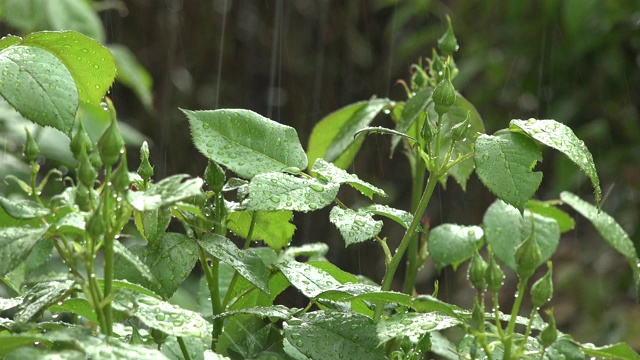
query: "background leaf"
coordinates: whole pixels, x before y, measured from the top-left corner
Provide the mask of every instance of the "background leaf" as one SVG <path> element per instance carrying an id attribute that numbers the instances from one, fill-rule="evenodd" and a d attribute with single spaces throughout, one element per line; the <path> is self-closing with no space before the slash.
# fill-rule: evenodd
<path id="1" fill-rule="evenodd" d="M 335 198 L 339 189 L 339 184 L 313 179 L 305 179 L 282 173 L 264 173 L 254 177 L 249 184 L 249 198 L 247 204 L 248 210 L 278 211 L 276 210 L 292 210 L 304 212 L 317 210 L 325 207 L 331 203 Z"/>
<path id="2" fill-rule="evenodd" d="M 119 82 L 133 90 L 133 91 L 144 106 L 151 111 L 153 104 L 153 96 L 152 91 L 153 79 L 146 69 L 141 65 L 130 50 L 124 46 L 117 44 L 109 44 L 108 48 L 113 55 L 117 70 L 117 79 Z"/>
<path id="3" fill-rule="evenodd" d="M 291 222 L 294 214 L 290 211 L 277 211 L 271 212 L 259 211 L 255 212 L 249 211 L 239 211 L 237 212 L 232 212 L 227 215 L 227 227 L 234 233 L 242 238 L 246 239 L 248 235 L 254 212 L 256 217 L 251 239 L 255 241 L 262 240 L 271 248 L 278 251 L 290 243 L 296 228 Z"/>
<path id="4" fill-rule="evenodd" d="M 181 109 L 189 120 L 193 141 L 197 149 L 208 158 L 227 167 L 241 177 L 250 179 L 259 173 L 278 172 L 290 167 L 295 167 L 301 170 L 307 168 L 307 159 L 298 138 L 297 132 L 293 128 L 278 123 L 249 110 L 237 109 L 224 109 L 209 111 L 193 111 Z"/>
<path id="5" fill-rule="evenodd" d="M 421 114 L 425 111 L 429 102 L 432 102 L 431 96 L 434 88 L 429 87 L 419 91 L 405 103 L 401 117 L 396 125 L 395 130 L 402 133 L 407 133 L 418 117 Z M 401 139 L 400 137 L 394 136 L 391 143 L 391 153 L 392 155 L 397 145 Z"/>
<path id="6" fill-rule="evenodd" d="M 531 212 L 555 219 L 558 223 L 561 234 L 570 230 L 574 229 L 575 225 L 574 219 L 564 211 L 559 209 L 552 203 L 534 200 L 530 200 L 527 204 L 527 210 L 531 211 Z"/>
<path id="7" fill-rule="evenodd" d="M 374 220 L 370 214 L 361 212 L 357 212 L 350 209 L 343 209 L 336 205 L 331 211 L 328 219 L 337 227 L 345 241 L 345 246 L 366 241 L 372 239 L 381 231 L 383 223 L 378 220 Z"/>
<path id="8" fill-rule="evenodd" d="M 475 226 L 464 226 L 453 224 L 442 224 L 430 230 L 429 234 L 428 247 L 429 253 L 437 265 L 441 269 L 448 265 L 453 265 L 454 269 L 461 263 L 472 256 L 474 249 L 484 236 L 482 228 Z"/>
<path id="9" fill-rule="evenodd" d="M 97 14 L 88 2 L 75 0 L 45 0 L 45 4 L 47 16 L 52 30 L 74 30 L 96 40 L 102 43 L 106 40 L 102 23 Z"/>

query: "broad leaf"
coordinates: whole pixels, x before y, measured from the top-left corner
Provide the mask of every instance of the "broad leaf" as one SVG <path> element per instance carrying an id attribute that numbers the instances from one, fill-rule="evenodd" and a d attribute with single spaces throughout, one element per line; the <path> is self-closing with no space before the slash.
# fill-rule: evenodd
<path id="1" fill-rule="evenodd" d="M 78 106 L 78 92 L 73 77 L 60 59 L 44 49 L 28 46 L 14 45 L 0 51 L 0 95 L 24 117 L 42 126 L 48 126 L 58 129 L 70 137 L 73 126 L 76 112 Z"/>
<path id="2" fill-rule="evenodd" d="M 14 320 L 21 323 L 32 321 L 34 317 L 38 316 L 40 314 L 51 305 L 59 301 L 73 286 L 75 282 L 67 280 L 65 281 L 48 281 L 35 284 L 24 296 L 23 302 L 20 306 L 20 311 L 15 315 Z"/>
<path id="3" fill-rule="evenodd" d="M 590 221 L 608 244 L 627 259 L 632 270 L 636 284 L 636 288 L 640 290 L 640 261 L 633 243 L 627 234 L 619 224 L 611 216 L 578 197 L 577 195 L 569 192 L 562 192 L 560 195 L 562 201 L 569 205 Z"/>
<path id="4" fill-rule="evenodd" d="M 335 198 L 339 189 L 339 184 L 330 182 L 326 183 L 320 180 L 314 179 L 306 179 L 283 173 L 266 173 L 255 176 L 251 181 L 248 188 L 249 194 L 247 205 L 248 210 L 261 210 L 266 211 L 289 210 L 305 212 L 317 210 L 325 207 L 331 203 Z"/>
<path id="5" fill-rule="evenodd" d="M 305 314 L 298 318 L 290 319 L 284 323 L 284 334 L 289 343 L 305 355 L 313 359 L 338 359 L 342 358 L 351 359 L 386 359 L 382 348 L 378 348 L 378 340 L 376 336 L 376 326 L 373 320 L 363 315 L 356 313 L 347 313 L 335 311 L 318 311 Z"/>
<path id="6" fill-rule="evenodd" d="M 288 261 L 288 262 L 276 264 L 282 273 L 289 281 L 296 288 L 307 297 L 312 298 L 324 291 L 337 287 L 341 285 L 336 279 L 326 272 L 308 264 L 295 261 Z"/>
<path id="7" fill-rule="evenodd" d="M 268 318 L 287 319 L 291 318 L 294 314 L 300 311 L 300 309 L 293 308 L 289 308 L 285 306 L 281 305 L 271 305 L 273 306 L 259 307 L 252 307 L 246 308 L 225 312 L 221 314 L 213 316 L 213 318 L 227 317 L 232 315 L 241 314 L 249 314 L 258 316 L 264 318 Z"/>
<path id="8" fill-rule="evenodd" d="M 38 203 L 34 201 L 25 199 L 20 199 L 14 200 L 3 197 L 0 197 L 0 206 L 11 216 L 17 219 L 32 219 L 37 217 L 41 217 L 49 214 L 50 210 L 44 207 Z"/>
<path id="9" fill-rule="evenodd" d="M 500 132 L 494 136 L 488 135 L 481 135 L 475 142 L 474 160 L 478 177 L 486 187 L 500 199 L 515 207 L 521 212 L 523 212 L 527 202 L 537 190 L 542 180 L 542 173 L 531 171 L 537 162 L 542 160 L 541 153 L 535 142 L 526 136 L 518 133 Z"/>
<path id="10" fill-rule="evenodd" d="M 155 242 L 166 231 L 171 219 L 171 208 L 168 206 L 164 206 L 156 209 L 144 211 L 145 212 L 137 212 L 134 214 L 135 220 L 140 222 L 140 226 L 138 226 L 138 230 L 140 230 L 142 236 L 149 242 Z"/>
<path id="11" fill-rule="evenodd" d="M 431 97 L 433 89 L 429 87 L 421 90 L 418 92 L 405 103 L 401 117 L 396 125 L 395 130 L 401 133 L 406 133 L 411 127 L 420 114 L 424 113 L 428 105 L 432 101 Z M 391 155 L 394 151 L 401 139 L 400 137 L 393 137 L 391 144 Z"/>
<path id="12" fill-rule="evenodd" d="M 601 198 L 601 190 L 599 180 L 592 155 L 582 140 L 579 139 L 569 127 L 554 120 L 542 120 L 531 119 L 527 120 L 511 120 L 509 129 L 522 131 L 529 136 L 545 145 L 553 148 L 563 153 L 583 171 L 590 179 L 594 188 L 596 204 L 599 205 Z"/>
<path id="13" fill-rule="evenodd" d="M 377 335 L 381 344 L 393 339 L 406 337 L 414 344 L 418 342 L 422 336 L 429 332 L 447 329 L 461 324 L 461 321 L 457 318 L 435 312 L 428 313 L 404 313 L 396 314 L 389 318 L 381 320 L 377 327 Z"/>
<path id="14" fill-rule="evenodd" d="M 376 204 L 371 205 L 359 208 L 359 212 L 371 213 L 376 215 L 383 216 L 394 221 L 402 226 L 407 229 L 413 219 L 413 215 L 410 213 L 403 210 L 392 208 L 386 205 Z"/>
<path id="15" fill-rule="evenodd" d="M 374 220 L 370 214 L 362 212 L 357 212 L 350 209 L 343 209 L 336 205 L 331 211 L 328 219 L 337 227 L 345 241 L 345 246 L 366 241 L 374 238 L 381 231 L 383 223 L 378 220 Z"/>
<path id="16" fill-rule="evenodd" d="M 151 283 L 157 283 L 155 278 L 148 266 L 135 255 L 127 248 L 119 242 L 115 240 L 114 245 L 114 253 L 121 257 L 132 266 L 141 274 L 143 278 Z"/>
<path id="17" fill-rule="evenodd" d="M 540 265 L 550 258 L 555 251 L 558 245 L 560 237 L 560 227 L 555 219 L 525 210 L 524 215 L 520 214 L 518 210 L 502 201 L 497 200 L 488 208 L 483 218 L 485 239 L 498 259 L 514 270 L 516 269 L 515 254 L 516 247 L 529 237 L 533 228 L 536 239 L 541 251 Z"/>
<path id="18" fill-rule="evenodd" d="M 319 158 L 323 158 L 327 161 L 334 163 L 338 167 L 345 170 L 352 162 L 360 148 L 364 139 L 363 137 L 354 138 L 354 134 L 362 128 L 368 126 L 381 111 L 393 103 L 388 99 L 373 99 L 369 101 L 363 101 L 346 106 L 328 115 L 317 123 L 314 127 L 310 135 L 307 150 L 308 163 L 313 164 Z"/>
<path id="19" fill-rule="evenodd" d="M 201 194 L 201 188 L 203 184 L 203 179 L 197 178 L 187 179 L 190 175 L 181 174 L 171 176 L 151 185 L 149 189 L 145 191 L 128 191 L 126 196 L 127 200 L 135 210 L 142 211 L 153 210 L 168 206 L 186 198 L 196 196 Z"/>
<path id="20" fill-rule="evenodd" d="M 429 253 L 437 265 L 441 269 L 448 265 L 452 265 L 455 269 L 461 263 L 472 256 L 475 246 L 476 248 L 484 235 L 482 228 L 475 226 L 464 226 L 453 224 L 443 224 L 432 229 L 429 234 L 428 249 Z"/>
<path id="21" fill-rule="evenodd" d="M 189 121 L 193 140 L 197 149 L 208 158 L 227 167 L 239 176 L 249 179 L 260 173 L 279 172 L 291 167 L 302 169 L 307 168 L 307 159 L 300 143 L 295 129 L 278 123 L 249 110 L 235 109 L 224 109 L 209 111 L 193 111 L 181 109 Z"/>
<path id="22" fill-rule="evenodd" d="M 255 212 L 249 211 L 239 211 L 237 212 L 232 212 L 227 215 L 227 227 L 238 236 L 247 239 L 251 227 L 252 219 L 255 215 L 255 222 L 252 229 L 251 240 L 257 241 L 262 240 L 271 248 L 278 251 L 290 243 L 296 228 L 291 222 L 294 214 L 290 211 L 279 211 L 271 212 L 259 211 Z"/>
<path id="23" fill-rule="evenodd" d="M 620 343 L 603 346 L 599 347 L 592 344 L 586 343 L 581 345 L 582 349 L 586 355 L 594 357 L 605 358 L 611 358 L 629 360 L 636 360 L 640 359 L 640 355 L 631 348 L 628 344 L 624 343 Z"/>
<path id="24" fill-rule="evenodd" d="M 277 328 L 273 324 L 264 322 L 260 317 L 250 315 L 238 314 L 229 318 L 220 337 L 216 344 L 216 352 L 220 354 L 227 355 L 235 359 L 268 359 L 283 360 L 288 359 L 281 354 L 282 344 L 282 336 Z"/>
<path id="25" fill-rule="evenodd" d="M 10 227 L 0 228 L 0 275 L 4 275 L 11 271 L 27 258 L 37 242 L 41 240 L 47 229 L 45 228 Z"/>
<path id="26" fill-rule="evenodd" d="M 355 174 L 351 174 L 339 168 L 331 163 L 327 162 L 323 159 L 317 159 L 313 166 L 312 171 L 318 174 L 328 181 L 331 182 L 341 184 L 345 183 L 356 189 L 364 195 L 371 199 L 374 194 L 382 196 L 387 196 L 383 190 L 372 185 L 360 179 Z"/>
<path id="27" fill-rule="evenodd" d="M 268 283 L 269 277 L 269 272 L 260 258 L 250 250 L 240 250 L 235 244 L 225 237 L 217 234 L 207 233 L 197 242 L 201 247 L 214 257 L 231 266 L 243 277 L 267 295 L 269 295 Z"/>

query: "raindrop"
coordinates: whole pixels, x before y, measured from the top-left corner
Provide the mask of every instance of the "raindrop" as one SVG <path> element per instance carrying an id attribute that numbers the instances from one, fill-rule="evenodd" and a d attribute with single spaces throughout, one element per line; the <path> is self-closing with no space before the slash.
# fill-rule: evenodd
<path id="1" fill-rule="evenodd" d="M 272 201 L 277 203 L 280 202 L 280 198 L 274 195 L 275 196 L 271 196 L 270 199 Z"/>
<path id="2" fill-rule="evenodd" d="M 297 340 L 302 336 L 298 333 L 292 333 L 290 336 L 292 340 Z"/>
<path id="3" fill-rule="evenodd" d="M 298 341 L 297 341 L 295 345 L 298 347 L 302 347 L 303 346 L 303 342 L 300 340 Z"/>
<path id="4" fill-rule="evenodd" d="M 315 191 L 320 192 L 324 191 L 324 187 L 322 185 L 313 183 L 309 185 L 310 188 Z"/>
<path id="5" fill-rule="evenodd" d="M 9 74 L 9 71 L 6 69 L 2 71 L 2 74 L 5 75 L 5 76 Z"/>
<path id="6" fill-rule="evenodd" d="M 157 314 L 155 317 L 156 320 L 160 321 L 164 321 L 166 317 L 165 316 L 164 314 Z"/>
<path id="7" fill-rule="evenodd" d="M 279 138 L 276 140 L 276 146 L 280 146 L 282 142 L 281 141 Z"/>

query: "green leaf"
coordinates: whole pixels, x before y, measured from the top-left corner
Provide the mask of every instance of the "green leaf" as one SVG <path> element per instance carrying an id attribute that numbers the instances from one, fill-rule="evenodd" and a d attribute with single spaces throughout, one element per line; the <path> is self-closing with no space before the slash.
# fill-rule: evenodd
<path id="1" fill-rule="evenodd" d="M 573 208 L 592 223 L 596 229 L 607 243 L 614 249 L 626 258 L 633 272 L 636 288 L 640 290 L 640 261 L 633 243 L 627 234 L 614 218 L 585 201 L 581 199 L 575 194 L 565 191 L 560 194 L 561 200 Z"/>
<path id="2" fill-rule="evenodd" d="M 599 206 L 601 198 L 601 190 L 599 180 L 592 155 L 582 140 L 579 139 L 569 127 L 554 120 L 540 120 L 531 119 L 527 120 L 511 120 L 509 129 L 522 131 L 529 136 L 545 145 L 555 149 L 564 154 L 582 170 L 590 179 L 594 188 L 596 204 Z"/>
<path id="3" fill-rule="evenodd" d="M 204 354 L 205 348 L 204 342 L 200 339 L 191 337 L 183 337 L 182 340 L 191 360 L 205 360 Z M 162 345 L 162 353 L 171 360 L 181 360 L 186 358 L 182 351 L 181 346 L 178 342 L 177 337 L 173 336 L 169 336 Z"/>
<path id="4" fill-rule="evenodd" d="M 396 314 L 389 318 L 383 319 L 377 326 L 377 335 L 381 344 L 393 339 L 407 337 L 412 343 L 416 344 L 424 334 L 434 331 L 444 330 L 461 324 L 462 322 L 457 318 L 435 312 L 428 313 L 404 313 Z"/>
<path id="5" fill-rule="evenodd" d="M 395 130 L 401 133 L 407 133 L 419 115 L 425 111 L 430 102 L 432 102 L 431 97 L 434 89 L 429 87 L 419 91 L 405 103 L 401 117 L 396 125 Z M 400 137 L 393 137 L 391 144 L 391 155 L 394 151 L 401 139 Z"/>
<path id="6" fill-rule="evenodd" d="M 347 313 L 335 311 L 318 311 L 307 313 L 300 317 L 289 320 L 284 323 L 284 335 L 289 342 L 303 354 L 313 359 L 366 359 L 370 360 L 377 359 L 386 359 L 382 348 L 378 347 L 375 324 L 373 320 L 363 315 L 356 313 Z"/>
<path id="7" fill-rule="evenodd" d="M 403 210 L 392 208 L 386 205 L 376 204 L 371 205 L 359 208 L 358 211 L 361 212 L 373 214 L 383 216 L 394 221 L 402 226 L 407 229 L 413 219 L 413 215 L 410 213 Z"/>
<path id="8" fill-rule="evenodd" d="M 249 179 L 260 173 L 279 172 L 291 167 L 302 169 L 307 168 L 307 159 L 300 143 L 295 129 L 278 123 L 249 110 L 235 109 L 222 109 L 210 111 L 193 111 L 181 109 L 189 121 L 193 140 L 197 149 L 208 158 L 227 167 L 241 177 Z"/>
<path id="9" fill-rule="evenodd" d="M 43 49 L 54 55 L 62 62 L 75 81 L 80 102 L 99 105 L 115 79 L 116 69 L 113 57 L 109 50 L 96 41 L 75 31 L 62 31 L 60 32 L 41 32 L 30 34 L 24 39 L 23 44 Z"/>
<path id="10" fill-rule="evenodd" d="M 428 249 L 429 253 L 437 265 L 441 269 L 448 265 L 452 265 L 455 269 L 461 263 L 472 256 L 475 246 L 476 248 L 484 235 L 482 228 L 475 226 L 464 226 L 453 224 L 443 224 L 432 229 L 429 234 Z"/>
<path id="11" fill-rule="evenodd" d="M 31 347 L 34 343 L 44 341 L 43 336 L 38 334 L 24 334 L 26 333 L 10 334 L 3 332 L 0 336 L 0 355 L 5 355 L 15 349 L 25 346 Z"/>
<path id="12" fill-rule="evenodd" d="M 525 210 L 524 215 L 520 214 L 518 210 L 502 201 L 496 200 L 487 210 L 483 218 L 485 239 L 491 246 L 492 250 L 496 257 L 512 269 L 516 270 L 515 252 L 516 248 L 531 234 L 532 228 L 541 251 L 540 265 L 550 258 L 555 251 L 558 245 L 560 237 L 560 227 L 555 219 L 538 214 Z"/>
<path id="13" fill-rule="evenodd" d="M 382 110 L 393 103 L 388 99 L 373 99 L 369 101 L 363 101 L 346 106 L 326 116 L 315 125 L 310 135 L 307 150 L 308 163 L 312 164 L 319 158 L 323 158 L 328 161 L 333 163 L 339 168 L 344 169 L 348 167 L 352 162 L 360 148 L 365 138 L 361 137 L 354 139 L 354 134 L 360 129 L 369 125 Z"/>
<path id="14" fill-rule="evenodd" d="M 120 280 L 114 279 L 112 285 L 114 289 L 118 289 L 129 290 L 149 296 L 155 297 L 160 299 L 159 295 L 146 288 L 134 283 L 129 282 L 125 280 Z M 104 279 L 98 279 L 98 283 L 102 286 L 104 286 Z"/>
<path id="15" fill-rule="evenodd" d="M 24 296 L 24 300 L 20 307 L 20 311 L 15 315 L 14 320 L 20 323 L 25 323 L 30 321 L 41 313 L 51 305 L 55 303 L 69 291 L 74 285 L 74 281 L 46 281 L 35 284 Z"/>
<path id="16" fill-rule="evenodd" d="M 531 171 L 537 162 L 542 160 L 540 151 L 534 141 L 520 133 L 500 132 L 496 136 L 482 135 L 476 139 L 475 146 L 474 160 L 478 176 L 484 185 L 500 199 L 515 207 L 522 213 L 528 200 L 532 197 L 537 190 L 542 180 L 542 173 Z"/>
<path id="17" fill-rule="evenodd" d="M 43 227 L 39 228 L 6 227 L 0 229 L 0 275 L 5 275 L 15 268 L 28 257 L 36 243 L 42 239 L 47 229 Z"/>
<path id="18" fill-rule="evenodd" d="M 137 266 L 131 263 L 127 257 L 119 256 L 115 262 L 114 276 L 119 279 L 125 279 L 150 289 L 164 298 L 171 297 L 183 281 L 191 272 L 197 260 L 197 246 L 195 241 L 186 235 L 177 233 L 164 233 L 157 242 L 150 243 L 145 246 L 136 245 L 129 248 L 130 253 L 141 260 L 150 270 L 156 281 L 150 281 L 140 273 Z"/>
<path id="19" fill-rule="evenodd" d="M 342 284 L 349 283 L 358 283 L 359 281 L 356 276 L 341 269 L 337 266 L 330 262 L 325 260 L 308 260 L 307 264 L 311 265 L 328 273 L 339 282 Z"/>
<path id="20" fill-rule="evenodd" d="M 180 174 L 171 176 L 151 185 L 149 189 L 145 191 L 128 191 L 126 196 L 127 200 L 133 208 L 139 211 L 144 211 L 153 210 L 168 206 L 187 198 L 200 195 L 203 182 L 201 178 L 194 178 L 186 180 L 191 176 L 184 174 Z"/>
<path id="21" fill-rule="evenodd" d="M 144 279 L 151 283 L 156 283 L 156 285 L 159 285 L 156 280 L 154 276 L 148 266 L 143 262 L 127 248 L 119 242 L 115 240 L 114 245 L 114 253 L 118 255 L 122 258 L 137 270 Z"/>
<path id="22" fill-rule="evenodd" d="M 300 309 L 293 308 L 289 308 L 285 306 L 281 305 L 273 305 L 271 306 L 261 307 L 263 306 L 245 308 L 231 311 L 225 312 L 221 314 L 213 316 L 213 318 L 230 317 L 228 316 L 239 314 L 248 314 L 255 315 L 262 318 L 266 318 L 287 319 L 291 318 L 294 314 L 300 311 Z"/>
<path id="23" fill-rule="evenodd" d="M 63 63 L 48 51 L 34 47 L 18 45 L 14 45 L 0 51 L 0 95 L 24 117 L 42 126 L 51 126 L 70 136 L 78 106 L 78 92 L 72 76 Z"/>
<path id="24" fill-rule="evenodd" d="M 350 209 L 343 209 L 336 205 L 331 211 L 329 217 L 329 221 L 331 222 L 337 227 L 345 241 L 345 246 L 366 241 L 372 239 L 381 231 L 383 223 L 378 220 L 374 220 L 370 214 L 361 212 L 357 212 Z"/>
<path id="25" fill-rule="evenodd" d="M 69 298 L 71 299 L 66 299 L 53 305 L 48 308 L 52 313 L 68 312 L 76 314 L 81 316 L 95 324 L 99 324 L 97 316 L 94 310 L 89 301 L 85 299 L 79 298 Z"/>
<path id="26" fill-rule="evenodd" d="M 256 316 L 238 314 L 231 317 L 226 324 L 217 344 L 215 349 L 217 353 L 230 356 L 235 359 L 287 359 L 278 355 L 282 345 L 282 337 L 279 330 L 272 323 L 266 323 L 260 318 Z"/>
<path id="27" fill-rule="evenodd" d="M 358 178 L 355 174 L 351 174 L 322 159 L 317 159 L 312 168 L 312 172 L 317 173 L 329 182 L 341 184 L 345 183 L 356 189 L 361 193 L 371 199 L 374 194 L 382 196 L 387 196 L 383 190 L 372 185 Z"/>
<path id="28" fill-rule="evenodd" d="M 149 110 L 153 108 L 153 98 L 152 89 L 153 81 L 151 76 L 147 71 L 137 60 L 132 52 L 124 46 L 117 44 L 109 44 L 108 48 L 113 54 L 117 70 L 117 79 L 119 82 L 133 90 L 133 91 L 144 106 Z"/>
<path id="29" fill-rule="evenodd" d="M 38 217 L 42 217 L 47 215 L 51 212 L 46 208 L 36 202 L 31 200 L 21 199 L 14 200 L 3 197 L 0 196 L 0 206 L 11 216 L 17 219 L 32 219 Z"/>
<path id="30" fill-rule="evenodd" d="M 587 343 L 581 345 L 582 349 L 587 356 L 597 357 L 604 358 L 611 358 L 629 360 L 635 360 L 640 359 L 640 355 L 631 348 L 628 344 L 624 343 L 618 343 L 599 347 L 592 344 Z"/>
<path id="31" fill-rule="evenodd" d="M 247 238 L 253 217 L 255 216 L 255 222 L 253 228 L 251 239 L 255 241 L 262 240 L 271 248 L 278 251 L 285 247 L 290 243 L 296 228 L 291 222 L 294 214 L 290 211 L 279 211 L 269 212 L 259 211 L 255 212 L 251 211 L 239 211 L 237 212 L 232 212 L 227 215 L 227 227 L 235 234 L 245 239 Z"/>
<path id="32" fill-rule="evenodd" d="M 570 215 L 563 211 L 557 208 L 553 203 L 549 202 L 540 201 L 534 200 L 530 200 L 527 204 L 527 210 L 534 213 L 551 218 L 555 219 L 558 223 L 561 234 L 573 229 L 574 229 L 575 225 L 575 221 Z"/>
<path id="33" fill-rule="evenodd" d="M 86 359 L 86 355 L 80 352 L 72 350 L 66 350 L 58 351 L 47 349 L 47 350 L 35 347 L 23 347 L 13 351 L 3 358 L 5 360 L 18 360 L 29 359 L 52 360 L 81 360 Z"/>
<path id="34" fill-rule="evenodd" d="M 45 2 L 48 0 L 2 0 L 2 20 L 13 27 L 25 33 L 41 29 L 47 25 L 47 22 L 45 10 Z"/>
<path id="35" fill-rule="evenodd" d="M 190 336 L 202 339 L 206 339 L 210 337 L 211 332 L 210 330 L 211 326 L 202 316 L 195 312 L 181 308 L 177 306 L 150 296 L 125 290 L 121 290 L 115 293 L 113 303 L 114 309 L 127 312 L 138 319 L 148 327 L 157 329 L 169 335 L 178 336 Z"/>
<path id="36" fill-rule="evenodd" d="M 266 211 L 291 210 L 305 212 L 317 210 L 325 207 L 331 203 L 335 198 L 339 189 L 339 184 L 329 182 L 329 183 L 316 179 L 306 179 L 283 173 L 263 173 L 255 176 L 250 182 L 248 187 L 249 197 L 247 205 L 248 210 L 261 210 Z"/>
<path id="37" fill-rule="evenodd" d="M 372 134 L 376 134 L 395 135 L 394 139 L 395 138 L 404 138 L 411 141 L 412 146 L 419 141 L 415 138 L 405 133 L 379 126 L 373 127 L 365 127 L 357 131 L 354 135 L 355 138 L 362 133 L 366 135 Z"/>
<path id="38" fill-rule="evenodd" d="M 214 257 L 231 266 L 244 278 L 266 294 L 269 295 L 268 283 L 269 279 L 269 272 L 260 258 L 251 249 L 243 250 L 239 249 L 233 242 L 225 237 L 217 234 L 207 233 L 197 242 L 201 247 Z"/>
<path id="39" fill-rule="evenodd" d="M 331 289 L 341 285 L 338 281 L 325 271 L 317 268 L 308 264 L 295 261 L 288 261 L 276 265 L 293 286 L 297 288 L 301 293 L 310 298 L 313 298 L 323 291 Z"/>
<path id="40" fill-rule="evenodd" d="M 155 242 L 166 231 L 171 219 L 171 208 L 168 206 L 164 206 L 156 209 L 144 211 L 141 216 L 142 229 L 141 233 L 148 242 Z"/>
<path id="41" fill-rule="evenodd" d="M 45 0 L 47 16 L 52 30 L 74 30 L 100 42 L 105 42 L 105 36 L 103 27 L 100 19 L 97 14 L 86 1 L 70 0 Z"/>
<path id="42" fill-rule="evenodd" d="M 309 261 L 316 259 L 325 259 L 325 255 L 328 253 L 329 249 L 328 245 L 324 243 L 311 243 L 298 246 L 291 246 L 287 248 L 281 253 L 279 257 L 282 262 L 289 260 L 295 260 L 296 257 L 300 256 L 304 256 L 309 257 Z"/>

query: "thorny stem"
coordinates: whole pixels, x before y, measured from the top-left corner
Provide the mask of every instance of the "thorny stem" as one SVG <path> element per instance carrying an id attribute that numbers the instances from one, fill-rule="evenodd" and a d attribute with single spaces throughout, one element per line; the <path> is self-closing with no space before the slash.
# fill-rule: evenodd
<path id="1" fill-rule="evenodd" d="M 503 338 L 504 346 L 504 359 L 511 359 L 511 349 L 513 345 L 513 336 L 515 328 L 517 316 L 519 312 L 520 308 L 526 289 L 528 278 L 526 279 L 520 279 L 517 292 L 517 296 L 513 305 L 510 320 L 507 327 L 506 332 L 506 338 Z"/>

